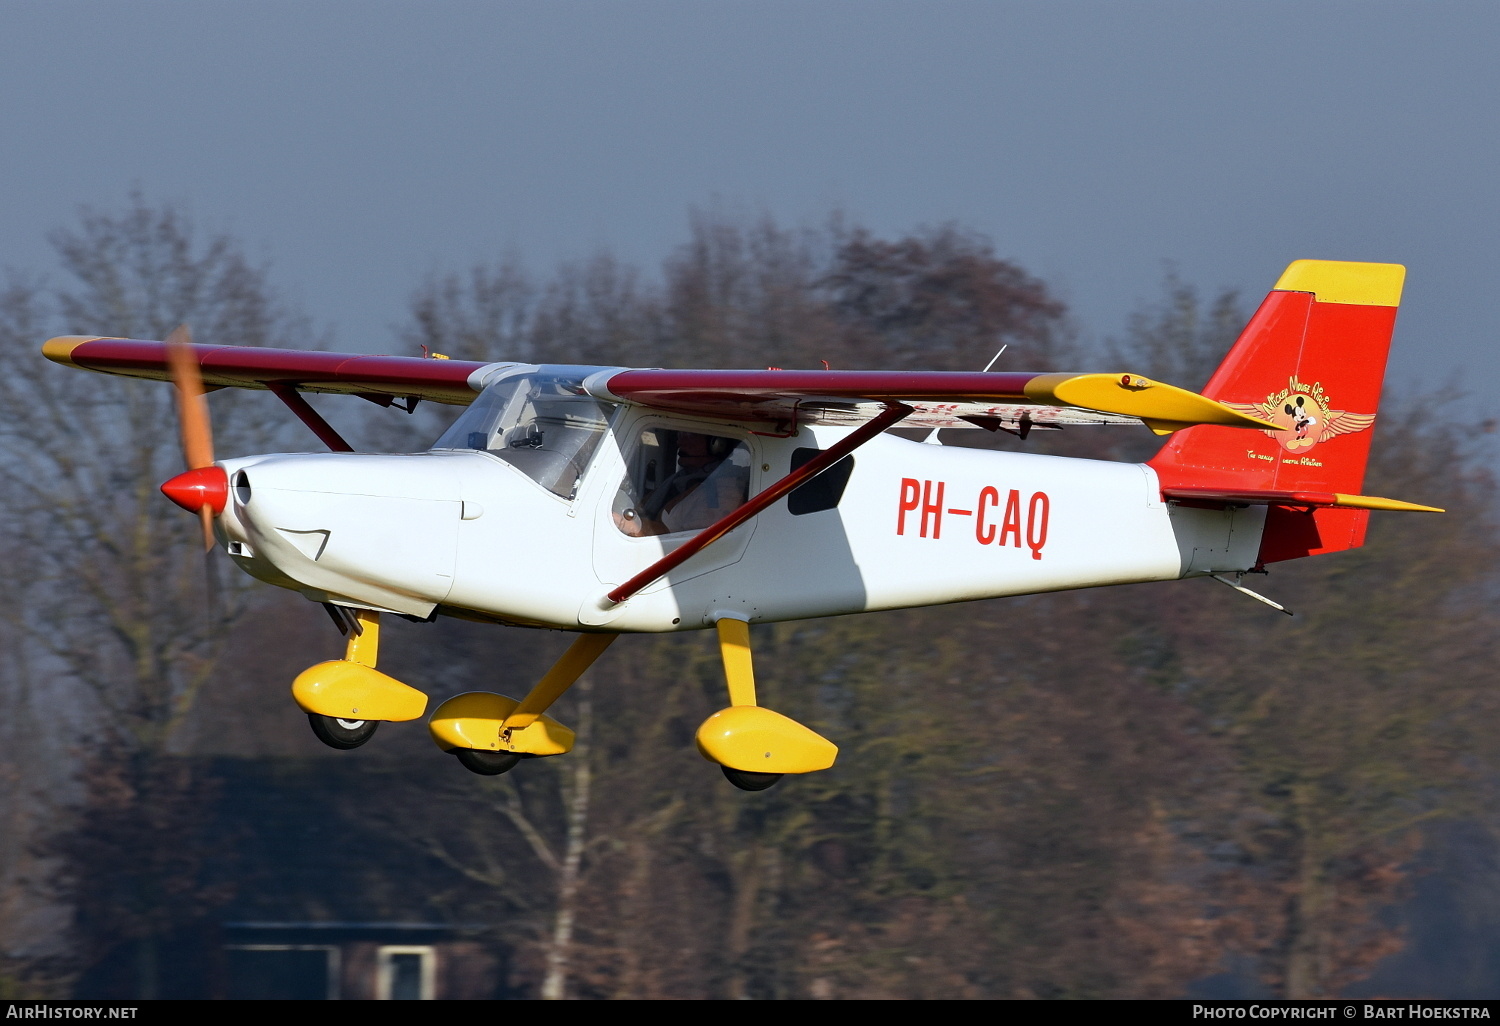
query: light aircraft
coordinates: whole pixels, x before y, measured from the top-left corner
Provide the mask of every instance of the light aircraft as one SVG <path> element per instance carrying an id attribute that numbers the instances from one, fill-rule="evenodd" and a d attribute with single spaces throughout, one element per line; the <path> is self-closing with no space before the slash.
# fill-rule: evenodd
<path id="1" fill-rule="evenodd" d="M 640 369 L 355 355 L 75 336 L 46 341 L 47 358 L 87 370 L 176 382 L 188 470 L 161 486 L 168 498 L 203 518 L 206 539 L 249 575 L 323 604 L 348 638 L 344 658 L 318 663 L 295 678 L 293 696 L 324 743 L 347 750 L 366 743 L 382 721 L 411 721 L 426 713 L 426 694 L 376 669 L 382 616 L 432 621 L 437 615 L 576 632 L 577 639 L 541 681 L 519 700 L 479 690 L 447 699 L 428 718 L 432 739 L 477 774 L 504 774 L 524 758 L 566 754 L 574 734 L 544 713 L 621 633 L 716 630 L 729 700 L 697 730 L 697 746 L 736 786 L 750 791 L 833 765 L 838 747 L 809 728 L 757 703 L 750 647 L 750 624 L 1115 584 L 1212 576 L 1260 600 L 1241 580 L 1272 563 L 1361 546 L 1370 510 L 1442 511 L 1360 492 L 1405 270 L 1402 265 L 1300 260 L 1289 265 L 1200 395 L 1132 373 L 930 372 Z M 1139 424 L 1171 439 L 1149 463 L 1131 464 L 927 444 L 885 433 L 896 425 L 934 429 L 975 427 L 1019 434 L 1074 425 Z M 357 454 L 302 396 L 304 392 L 352 394 L 409 409 L 421 400 L 467 407 L 426 453 Z M 215 459 L 203 392 L 222 386 L 271 390 L 333 451 Z"/>

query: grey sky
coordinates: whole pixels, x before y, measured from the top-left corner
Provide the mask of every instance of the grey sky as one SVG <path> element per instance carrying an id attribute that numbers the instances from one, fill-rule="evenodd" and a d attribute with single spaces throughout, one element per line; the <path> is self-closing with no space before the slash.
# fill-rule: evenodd
<path id="1" fill-rule="evenodd" d="M 818 221 L 836 204 L 883 233 L 951 219 L 975 228 L 1063 292 L 1087 334 L 1117 332 L 1131 308 L 1158 295 L 1164 259 L 1207 289 L 1230 284 L 1258 298 L 1288 261 L 1300 257 L 1400 261 L 1410 268 L 1393 369 L 1431 384 L 1461 369 L 1478 397 L 1500 406 L 1493 283 L 1500 277 L 1497 190 L 1500 6 L 1474 3 L 853 3 L 841 2 L 647 3 L 47 2 L 0 1 L 0 264 L 35 270 L 52 263 L 44 238 L 82 203 L 118 209 L 135 183 L 152 199 L 184 201 L 205 225 L 229 229 L 274 264 L 277 279 L 348 348 L 389 349 L 408 294 L 425 274 L 518 250 L 535 269 L 608 245 L 629 259 L 653 265 L 684 235 L 687 206 L 723 202 L 791 222 Z"/>

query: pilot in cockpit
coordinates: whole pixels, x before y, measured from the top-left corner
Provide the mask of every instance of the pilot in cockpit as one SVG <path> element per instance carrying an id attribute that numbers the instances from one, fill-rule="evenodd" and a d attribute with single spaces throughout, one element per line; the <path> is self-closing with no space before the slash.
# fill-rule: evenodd
<path id="1" fill-rule="evenodd" d="M 647 491 L 637 506 L 615 516 L 621 531 L 632 536 L 654 535 L 699 530 L 708 527 L 745 502 L 748 496 L 749 468 L 731 457 L 744 447 L 733 439 L 690 432 L 678 432 L 676 438 L 676 470 Z"/>

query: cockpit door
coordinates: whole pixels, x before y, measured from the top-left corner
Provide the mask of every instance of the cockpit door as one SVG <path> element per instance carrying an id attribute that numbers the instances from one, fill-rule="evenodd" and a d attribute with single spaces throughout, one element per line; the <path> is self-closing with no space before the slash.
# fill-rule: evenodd
<path id="1" fill-rule="evenodd" d="M 756 437 L 721 425 L 670 420 L 649 412 L 623 421 L 611 437 L 608 471 L 602 454 L 594 469 L 608 479 L 594 514 L 594 565 L 599 581 L 608 586 L 620 585 L 745 501 L 762 484 Z M 688 561 L 667 578 L 648 587 L 641 594 L 650 594 L 735 563 L 742 557 L 757 525 L 753 518 Z"/>

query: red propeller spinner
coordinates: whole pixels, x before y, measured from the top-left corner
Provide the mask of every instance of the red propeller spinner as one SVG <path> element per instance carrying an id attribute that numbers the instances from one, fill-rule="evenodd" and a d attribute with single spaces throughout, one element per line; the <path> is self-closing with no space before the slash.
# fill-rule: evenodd
<path id="1" fill-rule="evenodd" d="M 227 503 L 228 495 L 228 476 L 222 468 L 214 466 L 189 470 L 176 476 L 159 486 L 163 494 L 180 507 L 195 514 L 206 507 L 216 516 L 222 513 Z"/>

